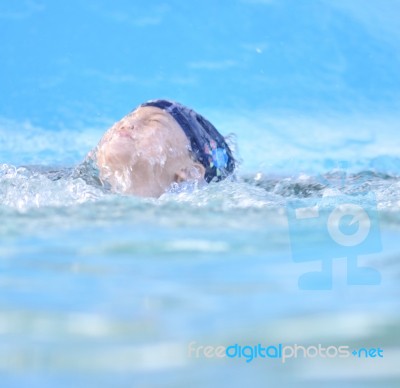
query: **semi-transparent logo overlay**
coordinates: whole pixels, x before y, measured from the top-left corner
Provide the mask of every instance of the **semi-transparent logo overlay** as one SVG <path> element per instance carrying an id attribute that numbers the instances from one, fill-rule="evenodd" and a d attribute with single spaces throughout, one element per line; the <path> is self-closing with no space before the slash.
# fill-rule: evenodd
<path id="1" fill-rule="evenodd" d="M 381 252 L 382 248 L 376 199 L 373 192 L 359 190 L 349 195 L 336 189 L 336 194 L 314 198 L 294 199 L 287 202 L 287 213 L 292 254 L 293 260 L 298 263 L 313 262 L 320 262 L 321 270 L 313 272 L 307 272 L 299 277 L 298 285 L 300 289 L 309 290 L 328 290 L 333 288 L 332 269 L 333 259 L 347 258 L 347 285 L 380 285 L 381 278 L 380 274 L 376 269 L 359 265 L 359 257 Z"/>
<path id="2" fill-rule="evenodd" d="M 335 345 L 323 346 L 322 344 L 305 346 L 297 344 L 288 345 L 284 344 L 264 345 L 265 344 L 249 345 L 233 344 L 228 346 L 220 345 L 202 345 L 192 340 L 188 345 L 188 358 L 218 358 L 241 359 L 248 364 L 256 359 L 276 359 L 284 363 L 288 360 L 301 358 L 306 359 L 322 358 L 329 359 L 341 358 L 370 359 L 379 359 L 384 357 L 384 350 L 379 347 L 367 347 L 353 348 L 347 345 Z"/>

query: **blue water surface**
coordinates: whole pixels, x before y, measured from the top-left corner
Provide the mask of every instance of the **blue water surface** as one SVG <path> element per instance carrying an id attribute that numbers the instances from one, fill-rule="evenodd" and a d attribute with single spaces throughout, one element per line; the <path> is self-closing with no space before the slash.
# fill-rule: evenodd
<path id="1" fill-rule="evenodd" d="M 225 387 L 258 386 L 397 387 L 400 381 L 399 298 L 400 166 L 399 127 L 400 63 L 399 1 L 319 0 L 152 1 L 72 1 L 30 0 L 0 3 L 0 371 L 2 387 Z M 209 119 L 232 142 L 239 164 L 235 178 L 203 187 L 177 187 L 155 200 L 112 194 L 99 185 L 82 163 L 107 128 L 144 100 L 168 97 L 192 107 Z M 347 346 L 351 349 L 382 348 L 384 357 L 299 357 L 286 360 L 267 358 L 211 358 L 191 352 L 189 347 L 238 345 Z M 374 217 L 374 234 L 378 239 L 357 248 L 337 250 L 329 235 L 329 215 L 345 197 Z M 353 257 L 361 267 L 370 267 L 379 273 L 379 283 L 349 284 L 346 258 Z M 320 216 L 315 223 L 294 223 L 293 214 L 314 215 L 312 205 L 301 213 L 290 212 L 292 201 L 319 205 Z M 333 284 L 315 283 L 313 289 L 303 289 L 299 280 L 305 274 L 327 267 Z M 341 220 L 341 233 L 351 235 L 367 225 L 358 211 L 354 224 L 348 215 Z M 300 254 L 293 242 L 298 241 L 308 255 Z"/>

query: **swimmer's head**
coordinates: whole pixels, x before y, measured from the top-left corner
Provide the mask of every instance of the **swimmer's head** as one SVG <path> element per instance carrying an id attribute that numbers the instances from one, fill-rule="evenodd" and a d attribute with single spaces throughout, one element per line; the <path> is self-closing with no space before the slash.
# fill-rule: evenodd
<path id="1" fill-rule="evenodd" d="M 180 182 L 190 180 L 203 180 L 209 182 L 223 179 L 233 172 L 235 164 L 231 151 L 223 138 L 211 123 L 192 110 L 180 104 L 164 100 L 154 100 L 141 105 L 110 128 L 105 134 L 99 143 L 96 150 L 96 160 L 100 173 L 100 178 L 110 184 L 114 191 L 142 196 L 158 197 L 167 190 L 175 182 Z"/>

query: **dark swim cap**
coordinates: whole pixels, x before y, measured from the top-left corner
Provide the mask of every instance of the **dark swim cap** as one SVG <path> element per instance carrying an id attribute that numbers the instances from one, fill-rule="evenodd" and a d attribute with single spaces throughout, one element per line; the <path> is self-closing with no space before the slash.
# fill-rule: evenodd
<path id="1" fill-rule="evenodd" d="M 197 161 L 199 161 L 205 168 L 205 179 L 207 182 L 223 180 L 234 171 L 235 163 L 232 153 L 224 138 L 210 122 L 193 110 L 185 106 L 178 103 L 166 100 L 151 100 L 139 106 L 146 107 L 148 106 L 157 107 L 169 113 L 177 122 L 183 130 L 190 142 L 191 151 Z"/>

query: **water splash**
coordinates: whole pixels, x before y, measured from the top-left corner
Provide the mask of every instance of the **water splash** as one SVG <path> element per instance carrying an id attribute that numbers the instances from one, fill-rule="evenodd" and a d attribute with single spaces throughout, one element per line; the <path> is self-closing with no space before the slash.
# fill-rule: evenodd
<path id="1" fill-rule="evenodd" d="M 346 175 L 344 182 L 342 173 L 334 170 L 324 174 L 312 175 L 301 174 L 296 176 L 270 177 L 261 172 L 228 178 L 224 182 L 205 184 L 195 180 L 172 185 L 167 193 L 155 200 L 142 199 L 142 203 L 168 204 L 172 202 L 210 209 L 248 209 L 275 208 L 285 206 L 286 199 L 301 198 L 320 198 L 337 194 L 352 195 L 373 191 L 378 201 L 378 209 L 392 211 L 400 209 L 400 180 L 398 176 L 368 171 Z M 73 168 L 57 168 L 38 166 L 26 166 L 18 167 L 6 164 L 0 165 L 0 201 L 2 205 L 23 211 L 30 208 L 68 206 L 99 200 L 111 193 L 110 187 L 99 179 L 97 170 L 90 159 Z"/>
<path id="2" fill-rule="evenodd" d="M 106 190 L 94 176 L 89 173 L 89 166 L 80 165 L 76 168 L 56 168 L 35 166 L 17 167 L 12 165 L 4 164 L 0 166 L 0 201 L 2 205 L 22 210 L 34 207 L 59 206 L 64 206 L 96 200 L 104 195 Z"/>

